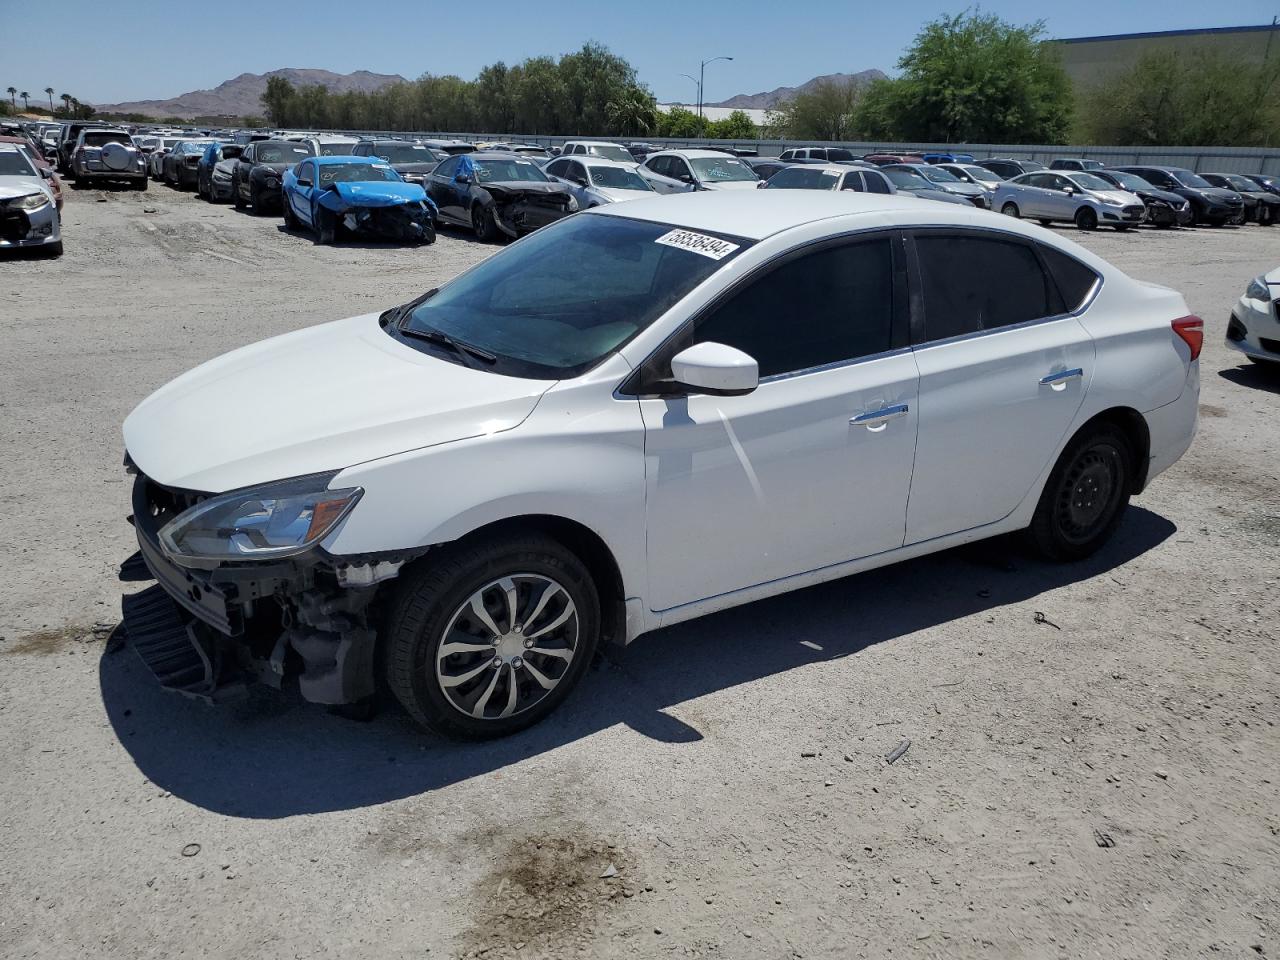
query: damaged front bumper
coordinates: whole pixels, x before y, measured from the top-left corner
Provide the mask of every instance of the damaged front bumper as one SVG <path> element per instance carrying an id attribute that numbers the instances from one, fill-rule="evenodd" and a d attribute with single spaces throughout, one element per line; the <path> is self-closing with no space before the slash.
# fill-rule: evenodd
<path id="1" fill-rule="evenodd" d="M 121 599 L 127 640 L 163 687 L 197 698 L 218 702 L 242 694 L 250 683 L 260 682 L 279 689 L 287 678 L 296 677 L 302 697 L 325 705 L 363 702 L 374 693 L 375 610 L 380 583 L 393 577 L 412 555 L 336 558 L 319 549 L 283 561 L 227 563 L 207 570 L 176 565 L 161 549 L 158 534 L 164 525 L 204 495 L 163 487 L 139 473 L 134 481 L 132 518 L 140 550 L 122 565 L 120 575 L 126 581 L 155 580 L 155 585 Z"/>
<path id="2" fill-rule="evenodd" d="M 436 236 L 436 228 L 430 209 L 420 203 L 410 202 L 394 206 L 367 207 L 351 208 L 339 214 L 339 221 L 347 231 L 354 234 L 413 243 L 433 243 Z"/>
<path id="3" fill-rule="evenodd" d="M 518 238 L 565 217 L 572 212 L 565 198 L 546 194 L 531 194 L 525 197 L 494 199 L 495 221 L 500 229 L 512 238 Z"/>

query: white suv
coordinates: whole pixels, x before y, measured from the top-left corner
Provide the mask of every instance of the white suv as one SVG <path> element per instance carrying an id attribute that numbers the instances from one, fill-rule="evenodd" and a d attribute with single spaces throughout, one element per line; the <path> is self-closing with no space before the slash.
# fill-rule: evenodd
<path id="1" fill-rule="evenodd" d="M 623 163 L 635 164 L 635 159 L 627 149 L 620 144 L 600 141 L 567 141 L 562 147 L 559 156 L 581 156 L 612 160 Z"/>
<path id="2" fill-rule="evenodd" d="M 445 285 L 399 307 L 293 332 L 222 356 L 178 378 L 138 405 L 124 425 L 140 554 L 125 569 L 160 582 L 123 602 L 129 640 L 166 686 L 217 699 L 251 678 L 275 683 L 294 670 L 305 698 L 330 705 L 365 701 L 382 681 L 418 721 L 454 736 L 501 736 L 536 722 L 565 698 L 602 642 L 624 643 L 660 626 L 978 539 L 1021 530 L 1043 555 L 1069 561 L 1097 551 L 1120 523 L 1130 498 L 1183 454 L 1196 432 L 1202 326 L 1177 292 L 1136 281 L 1059 234 L 988 212 L 897 195 L 756 190 L 634 200 L 566 218 L 497 253 Z"/>

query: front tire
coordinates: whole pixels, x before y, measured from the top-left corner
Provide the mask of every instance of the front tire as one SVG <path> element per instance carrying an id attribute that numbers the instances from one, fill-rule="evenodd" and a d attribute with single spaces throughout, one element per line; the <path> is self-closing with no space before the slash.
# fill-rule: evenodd
<path id="1" fill-rule="evenodd" d="M 1097 229 L 1098 223 L 1098 217 L 1096 212 L 1090 207 L 1085 206 L 1077 209 L 1074 219 L 1075 224 L 1078 229 L 1084 231 L 1093 231 Z"/>
<path id="2" fill-rule="evenodd" d="M 441 549 L 401 583 L 387 623 L 385 659 L 388 685 L 414 720 L 438 733 L 468 739 L 486 739 L 508 735 L 537 723 L 559 706 L 577 684 L 595 652 L 600 632 L 599 597 L 589 571 L 578 557 L 555 540 L 530 532 Z"/>
<path id="3" fill-rule="evenodd" d="M 472 224 L 474 233 L 478 241 L 485 243 L 493 242 L 497 237 L 499 231 L 494 220 L 495 213 L 491 207 L 476 205 L 472 210 Z"/>
<path id="4" fill-rule="evenodd" d="M 1017 219 L 1021 217 L 1020 211 L 1016 203 L 1010 201 L 1005 203 L 1001 209 L 1001 214 Z"/>
<path id="5" fill-rule="evenodd" d="M 1061 561 L 1080 560 L 1093 554 L 1110 538 L 1128 506 L 1133 484 L 1135 457 L 1132 445 L 1126 434 L 1114 424 L 1102 422 L 1085 428 L 1072 439 L 1057 461 L 1043 490 L 1027 535 L 1033 548 L 1047 559 Z"/>
<path id="6" fill-rule="evenodd" d="M 244 210 L 246 205 L 241 193 L 239 181 L 233 180 L 232 185 L 232 199 L 235 210 Z"/>

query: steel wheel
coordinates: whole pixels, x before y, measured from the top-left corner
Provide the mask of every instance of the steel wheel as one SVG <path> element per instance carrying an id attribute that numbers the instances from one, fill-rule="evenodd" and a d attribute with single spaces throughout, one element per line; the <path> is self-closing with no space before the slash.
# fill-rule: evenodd
<path id="1" fill-rule="evenodd" d="M 1018 206 L 1013 202 L 1006 202 L 1001 209 L 1001 213 L 1012 218 L 1020 218 L 1021 215 Z"/>
<path id="2" fill-rule="evenodd" d="M 579 632 L 578 611 L 565 587 L 547 576 L 521 572 L 491 582 L 475 592 L 453 613 L 437 651 L 434 676 L 452 706 L 463 714 L 480 720 L 503 719 L 522 713 L 538 704 L 564 678 L 577 652 Z"/>
<path id="3" fill-rule="evenodd" d="M 1085 206 L 1078 209 L 1074 218 L 1077 228 L 1083 231 L 1091 231 L 1096 229 L 1098 225 L 1098 220 L 1097 213 L 1090 207 Z"/>
<path id="4" fill-rule="evenodd" d="M 1087 426 L 1067 446 L 1058 460 L 1043 490 L 1028 532 L 1032 545 L 1047 558 L 1059 560 L 1081 559 L 1092 553 L 1107 541 L 1122 517 L 1131 495 L 1134 458 L 1133 446 L 1128 436 L 1113 423 L 1105 422 Z"/>

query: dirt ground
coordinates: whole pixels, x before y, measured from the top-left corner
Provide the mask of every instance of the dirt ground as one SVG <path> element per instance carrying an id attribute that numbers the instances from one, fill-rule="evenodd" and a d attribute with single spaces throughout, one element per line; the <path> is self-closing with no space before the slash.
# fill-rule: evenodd
<path id="1" fill-rule="evenodd" d="M 269 691 L 218 709 L 159 691 L 134 654 L 108 638 L 120 617 L 116 567 L 132 550 L 119 424 L 144 395 L 193 365 L 253 339 L 405 301 L 493 251 L 455 233 L 422 250 L 365 244 L 320 248 L 279 224 L 153 185 L 146 194 L 69 190 L 62 260 L 0 257 L 0 958 L 422 958 L 1219 957 L 1280 956 L 1280 651 L 1280 378 L 1245 365 L 1221 345 L 1228 312 L 1250 278 L 1280 263 L 1280 227 L 1083 236 L 1081 240 L 1137 277 L 1178 287 L 1207 322 L 1200 436 L 1187 456 L 1137 500 L 1111 546 L 1087 563 L 1054 567 L 1029 560 L 1006 541 L 979 545 L 795 593 L 649 635 L 591 673 L 571 701 L 542 726 L 503 742 L 465 746 L 425 736 L 393 709 L 362 725 Z M 906 739 L 910 749 L 891 766 L 884 757 Z"/>

